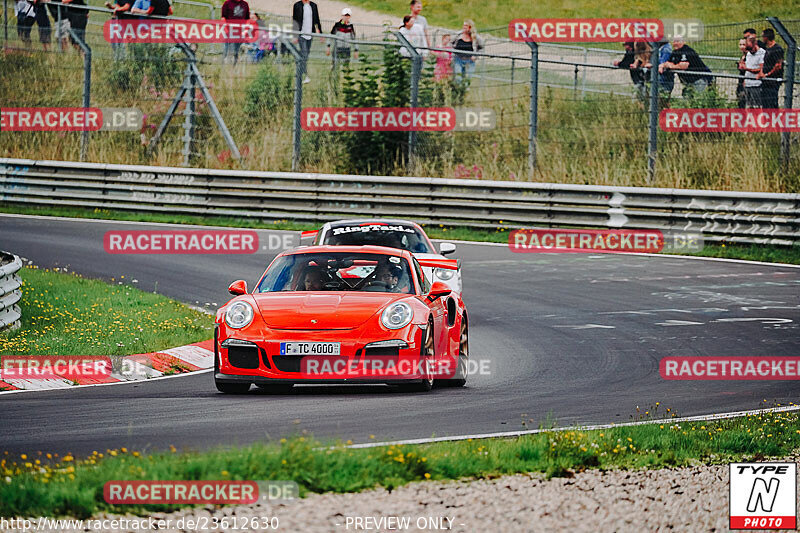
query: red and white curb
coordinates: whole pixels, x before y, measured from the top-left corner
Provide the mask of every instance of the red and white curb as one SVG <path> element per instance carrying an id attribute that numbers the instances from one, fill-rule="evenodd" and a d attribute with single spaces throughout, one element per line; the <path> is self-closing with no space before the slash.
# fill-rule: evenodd
<path id="1" fill-rule="evenodd" d="M 73 375 L 67 376 L 60 374 L 58 378 L 38 379 L 8 379 L 0 380 L 0 394 L 4 393 L 29 390 L 45 390 L 71 388 L 78 386 L 102 385 L 153 379 L 206 370 L 212 368 L 214 364 L 213 339 L 156 352 L 113 358 L 113 369 L 109 376 L 101 378 L 87 378 Z"/>

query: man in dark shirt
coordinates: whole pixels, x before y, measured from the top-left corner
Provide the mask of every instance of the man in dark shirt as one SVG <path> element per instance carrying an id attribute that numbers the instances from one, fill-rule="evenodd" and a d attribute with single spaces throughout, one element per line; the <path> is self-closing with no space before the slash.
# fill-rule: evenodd
<path id="1" fill-rule="evenodd" d="M 775 41 L 775 32 L 770 28 L 763 30 L 762 37 L 766 53 L 761 73 L 757 74 L 757 79 L 768 78 L 783 78 L 783 67 L 784 51 Z M 761 88 L 763 108 L 768 109 L 776 109 L 779 107 L 778 102 L 778 97 L 780 82 L 768 80 L 763 80 Z"/>
<path id="2" fill-rule="evenodd" d="M 684 86 L 683 91 L 683 96 L 688 97 L 693 93 L 697 93 L 705 91 L 711 83 L 712 78 L 710 75 L 711 71 L 705 64 L 694 49 L 685 44 L 681 36 L 674 36 L 672 43 L 673 50 L 668 61 L 658 66 L 660 74 L 667 70 L 675 70 L 680 80 Z M 681 71 L 688 71 L 691 73 L 685 73 Z M 709 73 L 708 75 L 701 73 Z"/>
<path id="3" fill-rule="evenodd" d="M 642 92 L 645 87 L 645 80 L 641 69 L 630 69 L 635 60 L 634 47 L 634 42 L 625 42 L 623 45 L 625 50 L 625 54 L 621 60 L 616 60 L 613 62 L 614 66 L 623 69 L 628 69 L 631 79 L 637 91 Z"/>
<path id="4" fill-rule="evenodd" d="M 244 0 L 227 0 L 223 3 L 222 10 L 222 20 L 242 23 L 250 19 L 250 12 L 248 2 Z M 225 43 L 223 63 L 231 52 L 234 57 L 234 64 L 238 63 L 238 56 L 242 43 L 240 42 Z"/>

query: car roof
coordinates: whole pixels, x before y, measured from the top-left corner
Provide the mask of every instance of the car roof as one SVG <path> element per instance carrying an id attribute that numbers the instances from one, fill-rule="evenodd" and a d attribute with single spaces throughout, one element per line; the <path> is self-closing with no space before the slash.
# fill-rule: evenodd
<path id="1" fill-rule="evenodd" d="M 338 253 L 367 253 L 397 256 L 403 257 L 409 260 L 414 256 L 409 251 L 401 249 L 381 246 L 369 245 L 314 245 L 312 246 L 303 246 L 290 249 L 283 252 L 279 255 L 292 255 L 306 253 L 323 253 L 327 252 Z"/>
<path id="2" fill-rule="evenodd" d="M 408 220 L 400 219 L 376 219 L 364 218 L 362 219 L 345 219 L 328 222 L 323 226 L 334 227 L 344 225 L 359 225 L 378 224 L 397 225 L 397 224 L 413 226 L 422 229 L 417 223 Z"/>

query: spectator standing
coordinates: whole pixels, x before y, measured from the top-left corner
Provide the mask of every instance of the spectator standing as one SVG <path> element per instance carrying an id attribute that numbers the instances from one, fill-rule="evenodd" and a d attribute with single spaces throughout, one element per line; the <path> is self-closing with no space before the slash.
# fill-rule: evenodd
<path id="1" fill-rule="evenodd" d="M 141 18 L 153 16 L 158 17 L 165 17 L 170 15 L 173 13 L 173 9 L 168 0 L 135 0 L 130 13 L 143 16 Z"/>
<path id="2" fill-rule="evenodd" d="M 249 3 L 245 0 L 225 0 L 222 7 L 222 20 L 229 21 L 233 21 L 240 24 L 250 19 Z M 225 43 L 223 61 L 224 63 L 231 53 L 233 56 L 233 61 L 234 65 L 238 63 L 238 57 L 242 42 L 235 42 Z"/>
<path id="3" fill-rule="evenodd" d="M 293 27 L 295 31 L 301 32 L 301 34 L 295 42 L 299 45 L 302 64 L 302 74 L 306 74 L 302 83 L 307 83 L 311 81 L 307 74 L 307 64 L 312 43 L 313 33 L 322 33 L 321 23 L 319 16 L 317 4 L 310 0 L 298 0 L 293 6 Z"/>
<path id="4" fill-rule="evenodd" d="M 475 69 L 475 56 L 470 55 L 469 52 L 479 52 L 484 49 L 483 39 L 476 33 L 474 21 L 468 19 L 463 22 L 461 33 L 451 39 L 451 44 L 455 50 L 454 57 L 454 72 L 457 82 L 460 76 L 462 81 L 470 78 Z"/>
<path id="5" fill-rule="evenodd" d="M 755 29 L 753 28 L 748 28 L 743 31 L 743 37 L 746 41 L 751 36 L 757 39 L 757 33 Z M 757 40 L 757 45 L 758 43 L 759 48 L 765 48 L 764 44 L 761 40 Z"/>
<path id="6" fill-rule="evenodd" d="M 686 44 L 682 36 L 675 36 L 672 41 L 672 46 L 673 50 L 668 61 L 659 66 L 659 73 L 669 70 L 675 70 L 684 86 L 683 91 L 683 96 L 685 97 L 705 91 L 711 83 L 711 71 L 705 64 L 694 49 L 693 49 Z M 681 71 L 689 71 L 693 73 L 685 73 Z"/>
<path id="7" fill-rule="evenodd" d="M 417 49 L 417 52 L 424 57 L 428 55 L 427 44 L 423 27 L 416 23 L 414 15 L 406 15 L 403 20 L 403 24 L 399 31 L 414 48 Z M 411 58 L 411 54 L 406 47 L 401 47 L 399 51 L 402 56 Z"/>
<path id="8" fill-rule="evenodd" d="M 664 96 L 668 98 L 670 97 L 674 86 L 674 73 L 668 70 L 659 74 L 659 92 Z M 667 62 L 672 53 L 672 48 L 669 42 L 662 42 L 657 43 L 658 57 L 658 64 L 659 66 Z"/>
<path id="9" fill-rule="evenodd" d="M 744 62 L 740 62 L 739 69 L 745 71 L 744 87 L 746 107 L 751 109 L 762 107 L 761 87 L 762 81 L 756 76 L 761 73 L 764 62 L 765 50 L 759 47 L 755 36 L 750 36 L 747 40 L 747 51 Z"/>
<path id="10" fill-rule="evenodd" d="M 26 0 L 17 0 L 15 7 L 15 13 L 17 17 L 17 32 L 20 39 L 27 47 L 31 47 L 31 40 L 30 36 L 35 19 L 34 5 Z"/>
<path id="11" fill-rule="evenodd" d="M 410 5 L 410 13 L 415 19 L 415 24 L 419 24 L 422 28 L 425 36 L 425 47 L 429 46 L 433 43 L 429 31 L 429 26 L 426 18 L 421 13 L 423 6 L 421 0 L 411 0 Z"/>
<path id="12" fill-rule="evenodd" d="M 51 39 L 51 26 L 49 17 L 45 5 L 48 0 L 33 0 L 34 13 L 35 17 L 35 21 L 38 26 L 39 38 L 41 44 L 44 50 L 48 52 Z"/>
<path id="13" fill-rule="evenodd" d="M 746 103 L 744 87 L 744 80 L 746 69 L 742 67 L 747 55 L 747 38 L 743 38 L 739 40 L 739 49 L 741 54 L 740 59 L 737 63 L 737 67 L 740 77 L 737 82 L 736 95 L 738 108 L 742 109 L 746 108 Z"/>
<path id="14" fill-rule="evenodd" d="M 763 50 L 765 50 L 765 54 L 762 73 L 758 75 L 759 79 L 767 77 L 770 78 L 783 78 L 784 74 L 783 66 L 784 62 L 784 51 L 781 46 L 776 43 L 774 30 L 767 28 L 762 32 L 762 38 L 764 43 Z M 764 109 L 778 109 L 778 97 L 780 82 L 769 80 L 762 80 L 762 101 Z"/>
<path id="15" fill-rule="evenodd" d="M 331 55 L 331 45 L 333 45 L 333 61 L 334 65 L 338 62 L 344 62 L 349 63 L 351 58 L 351 42 L 355 59 L 358 59 L 358 46 L 352 42 L 356 40 L 355 28 L 351 23 L 351 12 L 350 8 L 343 8 L 341 14 L 340 20 L 335 23 L 331 30 L 331 34 L 338 38 L 332 42 L 328 41 L 326 52 L 327 55 Z"/>
<path id="16" fill-rule="evenodd" d="M 70 20 L 67 14 L 67 9 L 52 1 L 47 1 L 47 8 L 54 22 L 57 44 L 60 44 L 62 52 L 67 50 L 68 45 L 69 30 L 71 26 Z"/>
<path id="17" fill-rule="evenodd" d="M 638 41 L 634 43 L 634 60 L 630 67 L 631 68 L 639 71 L 641 82 L 637 87 L 638 91 L 638 95 L 642 100 L 646 100 L 647 92 L 646 85 L 649 80 L 648 74 L 649 70 L 648 69 L 652 66 L 651 62 L 652 50 L 651 46 L 647 43 L 643 41 Z"/>
<path id="18" fill-rule="evenodd" d="M 449 79 L 452 74 L 452 52 L 444 50 L 436 50 L 431 52 L 436 58 L 436 62 L 434 70 L 434 77 L 435 81 L 443 81 Z M 444 33 L 442 37 L 440 48 L 445 49 L 452 49 L 450 41 L 450 34 Z"/>

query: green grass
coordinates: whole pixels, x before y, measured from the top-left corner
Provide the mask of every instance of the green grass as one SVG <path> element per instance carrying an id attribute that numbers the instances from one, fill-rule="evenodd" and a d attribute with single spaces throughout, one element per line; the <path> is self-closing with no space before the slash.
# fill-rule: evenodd
<path id="1" fill-rule="evenodd" d="M 318 229 L 320 224 L 299 223 L 287 220 L 264 222 L 256 219 L 224 217 L 206 217 L 176 214 L 139 213 L 124 211 L 72 208 L 38 207 L 5 203 L 0 203 L 0 212 L 35 215 L 117 220 L 233 227 L 302 231 Z M 759 245 L 721 243 L 723 244 L 707 244 L 701 252 L 684 254 L 706 257 L 712 257 L 793 264 L 800 264 L 800 246 L 783 247 Z M 426 232 L 431 238 L 438 239 L 508 243 L 508 229 L 501 227 L 495 230 L 475 229 L 460 227 L 432 226 L 424 226 Z"/>
<path id="2" fill-rule="evenodd" d="M 391 489 L 414 481 L 496 477 L 508 474 L 534 472 L 548 477 L 565 476 L 587 469 L 635 469 L 710 464 L 788 456 L 800 447 L 800 423 L 796 410 L 709 422 L 676 423 L 668 419 L 644 425 L 589 431 L 577 429 L 547 432 L 506 439 L 490 439 L 353 449 L 337 444 L 322 443 L 303 435 L 275 443 L 259 443 L 240 448 L 218 449 L 203 453 L 171 451 L 145 455 L 125 449 L 107 450 L 80 459 L 71 454 L 59 457 L 33 451 L 23 456 L 5 456 L 0 462 L 0 516 L 72 515 L 81 519 L 102 511 L 143 513 L 174 510 L 179 506 L 110 506 L 103 499 L 102 485 L 110 480 L 295 480 L 302 493 L 356 492 L 377 487 Z"/>
<path id="3" fill-rule="evenodd" d="M 0 335 L 0 355 L 126 355 L 147 353 L 209 339 L 213 333 L 212 317 L 160 295 L 141 291 L 135 287 L 136 281 L 121 275 L 110 284 L 103 281 L 83 278 L 75 274 L 25 267 L 19 273 L 23 283 L 20 305 L 22 312 L 22 324 L 20 328 Z"/>

